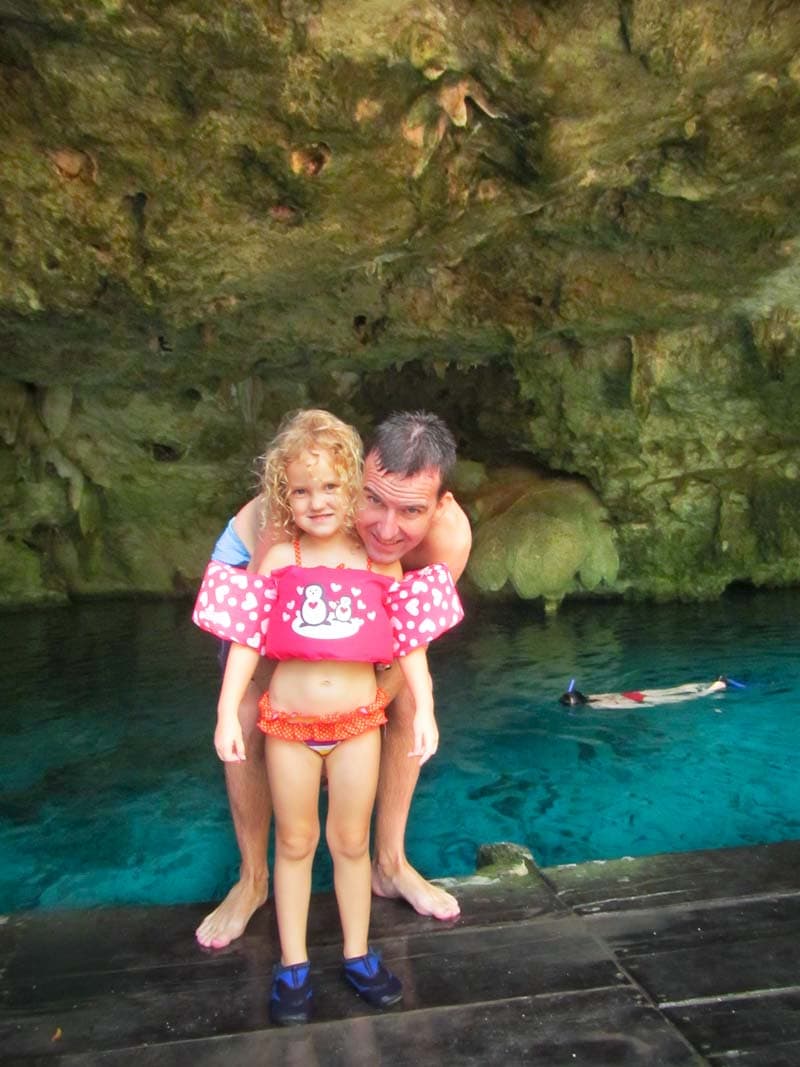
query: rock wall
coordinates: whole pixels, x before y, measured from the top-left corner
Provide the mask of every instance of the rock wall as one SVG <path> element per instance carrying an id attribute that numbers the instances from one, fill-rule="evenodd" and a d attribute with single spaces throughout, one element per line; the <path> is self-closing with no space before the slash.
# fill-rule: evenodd
<path id="1" fill-rule="evenodd" d="M 528 468 L 528 491 L 506 497 L 507 518 L 466 479 L 463 493 L 478 525 L 477 587 L 495 590 L 501 574 L 485 560 L 504 557 L 505 590 L 555 603 L 570 593 L 711 597 L 736 580 L 780 585 L 800 579 L 800 445 L 794 417 L 800 383 L 800 172 L 800 10 L 794 0 L 561 0 L 449 0 L 383 3 L 378 0 L 174 0 L 0 0 L 0 64 L 5 108 L 0 132 L 0 604 L 61 600 L 72 595 L 184 592 L 192 586 L 220 526 L 253 485 L 252 462 L 285 410 L 310 403 L 329 406 L 364 431 L 394 407 L 429 406 L 449 419 L 465 457 L 489 468 Z M 582 500 L 568 533 L 536 502 Z M 520 485 L 514 472 L 488 478 Z"/>

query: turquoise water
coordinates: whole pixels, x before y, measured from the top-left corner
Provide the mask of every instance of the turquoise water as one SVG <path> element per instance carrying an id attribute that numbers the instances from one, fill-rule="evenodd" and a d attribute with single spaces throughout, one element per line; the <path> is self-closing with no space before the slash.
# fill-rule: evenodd
<path id="1" fill-rule="evenodd" d="M 800 732 L 798 728 L 800 590 L 738 593 L 711 605 L 571 604 L 549 621 L 534 604 L 472 609 L 467 622 L 431 652 L 443 746 L 423 772 L 412 815 L 407 851 L 428 876 L 471 873 L 478 844 L 501 839 L 527 844 L 541 865 L 670 851 L 767 842 L 800 837 Z M 187 603 L 117 602 L 3 616 L 7 667 L 0 684 L 0 911 L 119 902 L 160 903 L 215 899 L 228 887 L 238 867 L 220 767 L 210 743 L 218 678 L 214 641 L 189 625 Z M 601 711 L 563 708 L 557 698 L 573 676 L 584 693 L 709 681 L 722 672 L 747 683 L 747 689 L 660 709 Z M 315 887 L 327 888 L 331 870 L 321 849 Z"/>

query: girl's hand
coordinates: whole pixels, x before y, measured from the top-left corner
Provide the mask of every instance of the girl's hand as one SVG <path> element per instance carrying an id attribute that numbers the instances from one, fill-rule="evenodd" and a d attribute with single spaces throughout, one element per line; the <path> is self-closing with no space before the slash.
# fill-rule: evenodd
<path id="1" fill-rule="evenodd" d="M 427 762 L 436 752 L 438 748 L 439 738 L 438 730 L 432 707 L 428 709 L 418 709 L 413 719 L 414 741 L 413 750 L 409 753 L 409 757 L 420 757 L 420 766 Z"/>
<path id="2" fill-rule="evenodd" d="M 238 717 L 232 720 L 227 719 L 218 721 L 214 737 L 214 744 L 218 757 L 224 762 L 242 762 L 246 760 L 246 754 L 244 740 Z"/>

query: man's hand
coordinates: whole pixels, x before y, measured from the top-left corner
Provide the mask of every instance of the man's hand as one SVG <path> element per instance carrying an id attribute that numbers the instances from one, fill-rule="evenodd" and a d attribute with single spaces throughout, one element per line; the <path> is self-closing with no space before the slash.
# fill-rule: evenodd
<path id="1" fill-rule="evenodd" d="M 439 734 L 433 711 L 433 706 L 418 709 L 415 714 L 413 722 L 414 738 L 414 749 L 409 753 L 409 757 L 420 757 L 420 766 L 427 762 L 438 750 Z"/>

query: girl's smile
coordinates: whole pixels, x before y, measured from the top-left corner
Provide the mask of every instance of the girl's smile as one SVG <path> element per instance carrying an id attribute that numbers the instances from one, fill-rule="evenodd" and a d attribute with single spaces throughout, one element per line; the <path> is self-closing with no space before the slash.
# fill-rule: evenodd
<path id="1" fill-rule="evenodd" d="M 297 529 L 316 537 L 326 537 L 336 532 L 344 525 L 346 518 L 346 501 L 339 476 L 333 466 L 329 453 L 322 449 L 318 452 L 306 451 L 286 466 L 287 486 L 287 499 Z"/>

